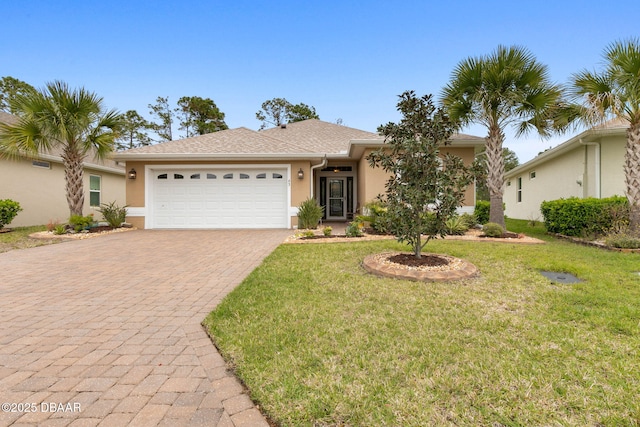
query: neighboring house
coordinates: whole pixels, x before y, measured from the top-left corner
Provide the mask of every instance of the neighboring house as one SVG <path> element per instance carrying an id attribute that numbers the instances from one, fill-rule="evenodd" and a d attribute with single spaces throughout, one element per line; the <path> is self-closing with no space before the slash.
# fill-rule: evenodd
<path id="1" fill-rule="evenodd" d="M 625 181 L 623 168 L 625 151 L 627 122 L 616 119 L 583 132 L 563 143 L 542 153 L 533 159 L 505 173 L 505 186 L 504 201 L 506 206 L 505 213 L 510 218 L 543 220 L 540 207 L 542 202 L 572 197 L 584 198 L 588 197 L 603 198 L 625 194 Z"/>
<path id="2" fill-rule="evenodd" d="M 126 168 L 135 178 L 127 179 L 128 222 L 140 228 L 292 228 L 297 226 L 297 205 L 313 196 L 325 209 L 326 221 L 346 221 L 352 219 L 362 206 L 385 192 L 385 183 L 388 177 L 382 170 L 370 168 L 366 159 L 367 154 L 384 145 L 381 135 L 313 119 L 257 132 L 243 127 L 134 149 L 117 153 L 115 159 L 126 162 Z M 441 151 L 457 154 L 468 164 L 472 162 L 477 148 L 484 144 L 484 138 L 456 134 L 451 144 Z M 464 210 L 472 211 L 475 204 L 474 189 L 472 185 L 467 191 Z"/>
<path id="3" fill-rule="evenodd" d="M 19 202 L 22 208 L 9 227 L 40 225 L 55 221 L 66 223 L 70 214 L 66 198 L 64 169 L 59 152 L 42 152 L 37 158 L 21 157 L 16 159 L 0 157 L 0 199 L 9 199 Z M 125 205 L 125 171 L 123 165 L 111 160 L 98 161 L 93 160 L 84 164 L 84 187 L 85 195 L 84 214 L 95 213 L 96 219 L 101 219 L 101 215 L 97 210 L 102 203 L 116 202 L 120 207 Z M 0 111 L 0 122 L 13 123 L 18 119 L 14 116 Z"/>

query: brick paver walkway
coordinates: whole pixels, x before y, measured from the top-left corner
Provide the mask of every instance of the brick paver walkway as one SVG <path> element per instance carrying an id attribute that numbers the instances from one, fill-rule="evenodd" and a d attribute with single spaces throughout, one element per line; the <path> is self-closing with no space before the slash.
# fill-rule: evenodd
<path id="1" fill-rule="evenodd" d="M 286 230 L 180 231 L 143 230 L 121 233 L 0 254 L 0 402 L 7 403 L 0 414 L 0 425 L 77 426 L 268 426 L 243 390 L 238 380 L 226 370 L 224 362 L 200 325 L 207 313 L 270 253 L 290 233 Z"/>

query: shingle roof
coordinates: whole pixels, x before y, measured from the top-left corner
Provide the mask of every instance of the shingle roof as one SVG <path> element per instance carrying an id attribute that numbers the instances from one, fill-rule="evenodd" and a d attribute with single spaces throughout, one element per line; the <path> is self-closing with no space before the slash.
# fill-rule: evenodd
<path id="1" fill-rule="evenodd" d="M 308 152 L 320 152 L 330 154 L 346 153 L 350 140 L 383 140 L 379 134 L 313 119 L 288 124 L 284 127 L 277 127 L 264 130 L 259 133 L 268 135 L 293 144 L 304 149 Z"/>
<path id="2" fill-rule="evenodd" d="M 180 157 L 180 158 L 197 157 L 241 157 L 245 158 L 253 156 L 257 158 L 271 156 L 303 156 L 308 155 L 316 157 L 324 155 L 335 156 L 346 156 L 352 142 L 357 141 L 360 145 L 370 140 L 372 145 L 383 144 L 384 138 L 379 134 L 313 119 L 291 123 L 285 126 L 256 131 L 243 127 L 216 132 L 207 134 L 128 150 L 114 154 L 117 159 Z M 484 144 L 484 138 L 460 134 L 455 134 L 452 138 L 454 142 L 469 142 L 473 144 Z"/>
<path id="3" fill-rule="evenodd" d="M 305 153 L 309 151 L 283 140 L 274 138 L 263 132 L 257 132 L 244 127 L 236 128 L 183 139 L 170 141 L 158 144 L 127 150 L 126 154 L 144 153 L 149 154 L 278 154 Z"/>

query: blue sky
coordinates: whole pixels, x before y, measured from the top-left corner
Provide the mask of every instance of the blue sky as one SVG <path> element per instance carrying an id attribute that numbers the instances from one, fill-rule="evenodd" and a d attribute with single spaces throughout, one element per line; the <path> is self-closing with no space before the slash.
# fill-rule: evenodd
<path id="1" fill-rule="evenodd" d="M 147 105 L 160 96 L 168 96 L 172 104 L 184 95 L 211 98 L 225 114 L 229 127 L 260 128 L 255 115 L 264 100 L 280 97 L 314 106 L 322 120 L 334 122 L 340 117 L 346 125 L 373 132 L 381 124 L 399 119 L 395 107 L 398 95 L 408 89 L 438 97 L 457 63 L 468 57 L 488 54 L 500 44 L 525 46 L 549 69 L 552 80 L 565 84 L 573 72 L 599 66 L 603 49 L 614 40 L 639 36 L 640 1 L 621 0 L 611 3 L 590 0 L 521 2 L 507 1 L 320 1 L 124 1 L 57 1 L 24 0 L 4 4 L 0 57 L 0 76 L 12 76 L 39 87 L 52 80 L 62 80 L 74 87 L 82 86 L 102 96 L 108 106 L 123 111 L 133 109 L 150 119 Z M 542 141 L 534 135 L 517 139 L 508 131 L 506 146 L 517 152 L 522 163 L 541 151 L 569 138 L 570 134 Z M 485 137 L 485 128 L 473 125 L 464 132 Z"/>

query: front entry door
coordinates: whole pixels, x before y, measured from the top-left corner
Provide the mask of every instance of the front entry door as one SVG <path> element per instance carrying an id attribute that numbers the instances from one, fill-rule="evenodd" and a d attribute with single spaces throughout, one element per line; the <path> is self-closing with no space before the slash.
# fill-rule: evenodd
<path id="1" fill-rule="evenodd" d="M 328 192 L 327 190 L 326 216 L 328 220 L 346 220 L 346 214 L 345 210 L 346 204 L 346 178 L 328 178 L 327 180 Z"/>

